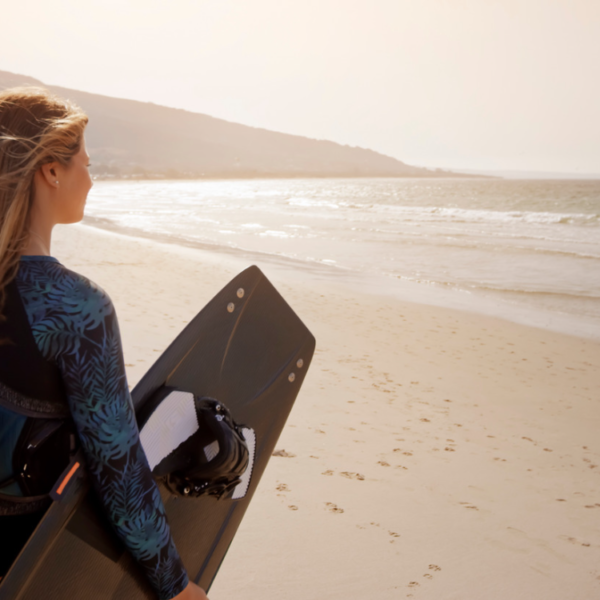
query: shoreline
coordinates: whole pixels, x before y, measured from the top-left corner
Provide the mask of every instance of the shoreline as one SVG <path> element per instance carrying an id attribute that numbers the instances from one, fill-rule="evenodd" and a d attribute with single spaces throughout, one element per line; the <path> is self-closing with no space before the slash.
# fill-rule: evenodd
<path id="1" fill-rule="evenodd" d="M 113 174 L 92 173 L 93 181 L 114 181 L 118 182 L 129 181 L 139 182 L 148 181 L 224 181 L 247 180 L 316 179 L 314 180 L 337 179 L 357 180 L 366 179 L 418 179 L 422 180 L 441 179 L 504 179 L 504 177 L 497 175 L 473 174 L 448 171 L 439 171 L 431 170 L 431 174 L 424 175 L 404 174 L 387 175 L 383 174 L 321 174 L 310 173 L 300 174 L 296 173 L 282 174 L 270 173 L 242 174 L 238 175 L 231 173 L 218 174 L 202 176 L 194 174 L 187 177 L 183 173 L 173 177 L 157 175 L 153 178 L 149 173 L 117 176 Z M 418 168 L 427 169 L 423 166 Z"/>
<path id="2" fill-rule="evenodd" d="M 310 370 L 277 446 L 287 454 L 272 458 L 209 595 L 212 600 L 242 597 L 248 600 L 304 600 L 307 596 L 330 600 L 414 598 L 418 600 L 523 600 L 542 597 L 546 600 L 595 597 L 600 585 L 600 439 L 597 433 L 600 426 L 600 344 L 590 340 L 520 325 L 496 318 L 355 291 L 335 281 L 324 281 L 270 266 L 264 272 L 317 338 L 317 348 Z M 134 385 L 184 326 L 247 262 L 240 258 L 129 237 L 84 226 L 57 227 L 52 253 L 67 267 L 79 271 L 103 287 L 113 299 L 119 318 L 129 384 Z"/>
<path id="3" fill-rule="evenodd" d="M 109 220 L 95 217 L 85 217 L 82 226 L 122 236 L 134 240 L 146 240 L 152 243 L 164 244 L 173 248 L 185 248 L 245 263 L 251 261 L 260 267 L 269 266 L 282 271 L 289 277 L 308 276 L 310 280 L 322 282 L 334 279 L 336 284 L 344 286 L 351 290 L 369 293 L 375 296 L 389 296 L 405 302 L 428 305 L 491 317 L 522 325 L 596 341 L 600 341 L 600 323 L 571 314 L 561 313 L 515 303 L 502 296 L 509 296 L 509 292 L 500 292 L 493 294 L 466 290 L 434 283 L 417 282 L 406 279 L 361 273 L 325 263 L 316 262 L 312 263 L 290 257 L 192 241 L 170 234 L 159 235 L 121 226 Z"/>

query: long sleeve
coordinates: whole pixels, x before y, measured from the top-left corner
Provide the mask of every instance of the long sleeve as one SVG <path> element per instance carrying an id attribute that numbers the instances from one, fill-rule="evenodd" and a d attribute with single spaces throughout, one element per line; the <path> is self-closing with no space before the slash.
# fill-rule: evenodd
<path id="1" fill-rule="evenodd" d="M 88 471 L 96 491 L 116 532 L 138 563 L 161 600 L 172 598 L 186 587 L 188 578 L 172 539 L 163 504 L 140 441 L 133 407 L 127 384 L 119 329 L 114 307 L 106 294 L 87 279 L 66 269 L 56 261 L 52 263 L 31 261 L 20 270 L 18 284 L 36 343 L 46 358 L 54 360 L 59 367 L 66 387 L 69 405 L 86 458 Z"/>

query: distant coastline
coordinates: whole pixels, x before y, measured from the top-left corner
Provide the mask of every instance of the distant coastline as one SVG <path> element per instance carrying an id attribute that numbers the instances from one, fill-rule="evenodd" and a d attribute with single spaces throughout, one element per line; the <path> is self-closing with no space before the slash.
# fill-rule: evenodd
<path id="1" fill-rule="evenodd" d="M 600 180 L 600 173 L 585 173 L 563 172 L 541 171 L 507 170 L 485 170 L 465 169 L 460 172 L 465 176 L 484 176 L 507 179 L 520 180 L 570 180 L 593 181 Z M 455 173 L 459 173 L 456 169 Z"/>
<path id="2" fill-rule="evenodd" d="M 238 124 L 206 115 L 144 102 L 116 98 L 48 85 L 32 77 L 0 71 L 0 89 L 18 86 L 36 86 L 45 88 L 80 105 L 91 118 L 86 133 L 86 144 L 92 160 L 91 172 L 98 180 L 151 179 L 200 179 L 325 178 L 408 177 L 427 178 L 488 177 L 484 175 L 458 173 L 448 170 L 412 166 L 394 158 L 371 150 Z"/>

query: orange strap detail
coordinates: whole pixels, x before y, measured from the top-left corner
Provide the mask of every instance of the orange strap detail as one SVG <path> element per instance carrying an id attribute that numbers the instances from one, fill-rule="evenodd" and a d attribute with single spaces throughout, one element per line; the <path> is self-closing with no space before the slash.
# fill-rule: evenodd
<path id="1" fill-rule="evenodd" d="M 59 487 L 57 488 L 56 493 L 57 495 L 61 495 L 65 487 L 68 483 L 76 471 L 80 466 L 80 462 L 76 462 L 62 481 Z"/>

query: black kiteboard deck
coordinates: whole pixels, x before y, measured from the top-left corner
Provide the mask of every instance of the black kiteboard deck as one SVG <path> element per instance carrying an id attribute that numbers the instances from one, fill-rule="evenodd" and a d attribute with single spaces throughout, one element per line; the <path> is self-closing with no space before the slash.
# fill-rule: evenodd
<path id="1" fill-rule="evenodd" d="M 235 421 L 253 429 L 256 436 L 255 458 L 247 493 L 241 500 L 218 500 L 214 497 L 184 498 L 173 496 L 161 485 L 161 491 L 175 543 L 191 578 L 205 589 L 209 589 L 242 519 L 283 428 L 307 371 L 314 351 L 315 339 L 289 306 L 257 267 L 251 266 L 233 279 L 189 324 L 149 370 L 131 393 L 137 413 L 163 385 L 215 398 L 228 407 Z M 83 477 L 72 483 L 61 501 L 53 503 L 0 586 L 0 600 L 36 600 L 40 598 L 73 598 L 125 600 L 155 597 L 133 560 L 112 532 L 86 481 Z"/>

